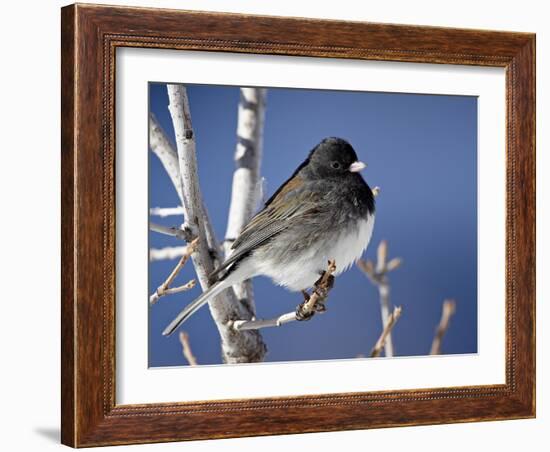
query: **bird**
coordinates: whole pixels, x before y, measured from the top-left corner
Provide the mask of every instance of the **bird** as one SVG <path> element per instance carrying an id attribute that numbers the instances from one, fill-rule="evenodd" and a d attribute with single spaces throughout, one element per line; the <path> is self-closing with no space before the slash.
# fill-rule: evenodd
<path id="1" fill-rule="evenodd" d="M 211 286 L 181 311 L 165 329 L 162 334 L 167 337 L 210 299 L 231 286 L 259 275 L 267 276 L 276 284 L 296 292 L 311 288 L 323 273 L 329 259 L 335 260 L 337 268 L 334 277 L 345 271 L 358 260 L 366 249 L 372 236 L 375 218 L 375 202 L 373 192 L 360 173 L 367 166 L 358 157 L 352 145 L 341 137 L 327 137 L 318 143 L 290 177 L 278 188 L 261 209 L 246 225 L 232 244 L 232 253 L 209 277 Z"/>

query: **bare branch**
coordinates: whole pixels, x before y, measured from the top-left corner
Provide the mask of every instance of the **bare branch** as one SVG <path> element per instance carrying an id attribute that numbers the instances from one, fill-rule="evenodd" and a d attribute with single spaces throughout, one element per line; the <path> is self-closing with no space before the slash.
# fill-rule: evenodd
<path id="1" fill-rule="evenodd" d="M 182 352 L 185 358 L 188 362 L 190 366 L 194 366 L 198 365 L 196 358 L 193 353 L 191 347 L 188 333 L 181 331 L 179 335 L 180 342 L 182 346 Z"/>
<path id="2" fill-rule="evenodd" d="M 175 289 L 169 289 L 169 287 L 185 264 L 197 248 L 199 238 L 197 238 L 190 243 L 186 248 L 186 251 L 165 281 L 164 281 L 150 297 L 150 304 L 156 303 L 160 297 L 172 293 L 180 292 L 192 288 L 195 284 L 194 280 L 190 281 L 185 285 Z"/>
<path id="3" fill-rule="evenodd" d="M 166 217 L 169 216 L 183 215 L 183 207 L 179 206 L 177 207 L 164 207 L 166 208 L 159 207 L 151 208 L 149 212 L 152 216 Z"/>
<path id="4" fill-rule="evenodd" d="M 152 151 L 157 155 L 170 178 L 181 202 L 183 202 L 179 169 L 178 156 L 166 134 L 152 113 L 149 117 L 149 144 Z M 217 254 L 221 251 L 217 243 L 212 225 L 210 221 L 208 213 L 203 204 L 203 216 L 202 220 L 204 224 L 207 241 L 209 248 Z M 193 240 L 190 237 L 187 241 Z"/>
<path id="5" fill-rule="evenodd" d="M 214 260 L 209 250 L 219 250 L 213 231 L 207 234 L 206 229 L 209 225 L 199 186 L 195 146 L 195 140 L 186 88 L 182 85 L 168 84 L 167 88 L 169 99 L 169 110 L 173 121 L 176 138 L 176 146 L 181 179 L 180 183 L 183 200 L 184 215 L 191 230 L 199 239 L 197 251 L 193 255 L 193 261 L 197 275 L 203 291 L 207 289 L 210 284 L 208 276 L 214 269 Z M 221 336 L 223 357 L 225 362 L 232 363 L 262 361 L 265 354 L 266 347 L 257 331 L 238 334 L 227 324 L 234 319 L 249 319 L 253 317 L 253 312 L 250 307 L 240 302 L 234 295 L 233 290 L 226 290 L 209 301 L 210 311 Z"/>
<path id="6" fill-rule="evenodd" d="M 382 240 L 379 245 L 377 251 L 377 257 L 376 272 L 381 275 L 384 271 L 386 267 L 387 255 L 387 242 L 384 240 Z"/>
<path id="7" fill-rule="evenodd" d="M 230 256 L 232 243 L 253 215 L 260 195 L 257 190 L 260 178 L 260 171 L 263 147 L 263 130 L 264 126 L 266 89 L 260 88 L 240 88 L 240 100 L 238 109 L 237 142 L 234 156 L 236 168 L 233 176 L 231 200 L 224 248 L 226 258 Z M 238 299 L 242 300 L 246 299 L 250 305 L 254 306 L 252 283 L 248 280 L 234 286 L 235 293 Z"/>
<path id="8" fill-rule="evenodd" d="M 451 300 L 445 300 L 443 303 L 441 319 L 436 331 L 432 344 L 430 352 L 430 355 L 437 355 L 441 354 L 441 350 L 442 340 L 450 324 L 450 319 L 454 314 L 456 310 L 456 305 L 455 301 Z"/>
<path id="9" fill-rule="evenodd" d="M 196 286 L 196 281 L 194 280 L 190 280 L 190 281 L 183 285 L 173 288 L 169 288 L 164 291 L 164 295 L 167 295 L 179 293 L 185 291 L 187 291 L 191 289 Z"/>
<path id="10" fill-rule="evenodd" d="M 177 152 L 180 177 L 179 184 L 183 199 L 184 214 L 193 235 L 199 237 L 199 250 L 205 251 L 207 247 L 207 243 L 205 237 L 204 227 L 199 223 L 199 218 L 202 218 L 202 202 L 198 180 L 194 133 L 192 127 L 189 107 L 187 95 L 185 87 L 181 85 L 167 85 L 169 99 L 169 103 L 168 107 L 172 118 L 176 139 L 176 148 Z M 205 265 L 200 259 L 195 266 L 201 267 Z"/>
<path id="11" fill-rule="evenodd" d="M 395 307 L 393 311 L 389 317 L 378 340 L 375 345 L 371 351 L 370 356 L 373 357 L 378 357 L 384 348 L 387 341 L 391 334 L 391 332 L 397 321 L 401 315 L 402 309 L 401 307 Z"/>
<path id="12" fill-rule="evenodd" d="M 378 288 L 380 300 L 382 324 L 385 327 L 388 323 L 390 316 L 390 288 L 389 281 L 387 274 L 400 266 L 403 261 L 399 258 L 394 258 L 387 262 L 388 254 L 388 243 L 384 240 L 380 242 L 377 251 L 377 263 L 375 264 L 371 261 L 367 261 L 359 260 L 357 264 L 360 269 L 366 274 L 371 282 Z M 393 343 L 390 330 L 384 346 L 385 356 L 391 357 L 394 353 L 393 347 Z"/>
<path id="13" fill-rule="evenodd" d="M 193 237 L 190 230 L 184 226 L 181 228 L 173 227 L 169 227 L 150 222 L 149 225 L 150 230 L 166 235 L 172 236 L 189 242 L 192 241 Z"/>
<path id="14" fill-rule="evenodd" d="M 175 189 L 181 202 L 183 202 L 177 155 L 171 143 L 166 134 L 158 122 L 154 114 L 151 113 L 149 117 L 149 146 L 151 150 L 159 158 Z"/>
<path id="15" fill-rule="evenodd" d="M 233 321 L 232 326 L 235 330 L 239 331 L 250 330 L 255 330 L 268 327 L 277 327 L 290 322 L 299 320 L 298 319 L 295 312 L 290 312 L 281 315 L 278 317 L 270 319 L 253 319 L 248 321 L 242 320 L 237 320 Z"/>
<path id="16" fill-rule="evenodd" d="M 394 270 L 401 266 L 402 260 L 399 258 L 392 258 L 388 263 L 386 267 L 386 271 L 389 272 Z"/>
<path id="17" fill-rule="evenodd" d="M 159 248 L 161 249 L 153 248 L 149 249 L 149 258 L 150 262 L 153 262 L 163 260 L 171 260 L 179 258 L 185 254 L 187 250 L 187 246 L 173 246 L 175 247 L 168 246 L 170 247 Z"/>
<path id="18" fill-rule="evenodd" d="M 257 198 L 259 193 L 257 189 L 260 178 L 260 170 L 263 147 L 263 130 L 266 90 L 258 88 L 241 88 L 240 92 L 241 98 L 238 109 L 237 142 L 234 156 L 236 168 L 233 176 L 232 193 L 226 233 L 226 239 L 232 240 L 236 238 L 252 216 L 256 207 Z M 230 246 L 226 246 L 226 252 L 230 250 Z"/>
<path id="19" fill-rule="evenodd" d="M 271 319 L 253 319 L 248 321 L 242 320 L 236 320 L 232 322 L 232 326 L 236 331 L 253 330 L 270 327 L 277 327 L 294 321 L 298 321 L 310 318 L 313 315 L 318 312 L 321 313 L 325 311 L 324 303 L 333 285 L 333 274 L 336 270 L 336 264 L 334 260 L 328 262 L 328 267 L 321 277 L 316 283 L 313 292 L 305 302 L 298 306 L 298 308 L 293 312 L 286 313 Z"/>

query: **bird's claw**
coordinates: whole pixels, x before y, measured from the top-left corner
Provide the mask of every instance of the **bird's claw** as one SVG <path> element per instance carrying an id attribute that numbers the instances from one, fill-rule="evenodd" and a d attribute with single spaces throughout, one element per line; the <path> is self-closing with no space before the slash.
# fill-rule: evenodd
<path id="1" fill-rule="evenodd" d="M 328 294 L 328 293 L 334 286 L 335 278 L 332 274 L 327 276 L 326 277 L 326 281 L 324 281 L 325 276 L 327 272 L 323 271 L 321 274 L 320 278 L 314 283 L 314 290 L 318 292 L 319 290 L 323 291 L 324 295 Z"/>
<path id="2" fill-rule="evenodd" d="M 306 321 L 311 319 L 314 315 L 316 311 L 312 311 L 310 312 L 304 311 L 304 307 L 305 303 L 303 303 L 297 306 L 295 315 L 297 321 Z"/>
<path id="3" fill-rule="evenodd" d="M 297 306 L 296 311 L 296 319 L 299 321 L 311 320 L 315 313 L 324 313 L 327 309 L 325 304 L 329 291 L 333 288 L 335 279 L 332 274 L 327 275 L 325 271 L 321 273 L 320 278 L 315 282 L 313 291 L 311 296 L 307 291 L 303 290 L 302 294 L 304 298 L 304 302 Z M 307 306 L 313 294 L 317 297 L 313 306 Z"/>
<path id="4" fill-rule="evenodd" d="M 296 320 L 301 321 L 309 320 L 313 317 L 315 313 L 323 313 L 327 310 L 326 306 L 323 301 L 326 297 L 328 291 L 319 292 L 317 288 L 316 291 L 320 297 L 312 308 L 305 309 L 306 305 L 309 301 L 311 297 L 307 292 L 303 291 L 304 298 L 304 302 L 297 306 L 296 311 Z"/>
<path id="5" fill-rule="evenodd" d="M 315 305 L 315 312 L 322 313 L 326 312 L 327 310 L 325 303 L 319 302 Z"/>

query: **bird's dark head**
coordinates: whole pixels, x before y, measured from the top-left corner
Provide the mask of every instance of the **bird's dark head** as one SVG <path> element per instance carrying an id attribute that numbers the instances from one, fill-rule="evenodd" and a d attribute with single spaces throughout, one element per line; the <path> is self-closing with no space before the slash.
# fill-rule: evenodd
<path id="1" fill-rule="evenodd" d="M 320 177 L 336 177 L 349 175 L 351 173 L 357 173 L 367 166 L 364 163 L 359 161 L 356 153 L 352 146 L 345 140 L 337 137 L 329 137 L 322 140 L 311 152 L 308 159 L 308 170 L 314 175 Z"/>

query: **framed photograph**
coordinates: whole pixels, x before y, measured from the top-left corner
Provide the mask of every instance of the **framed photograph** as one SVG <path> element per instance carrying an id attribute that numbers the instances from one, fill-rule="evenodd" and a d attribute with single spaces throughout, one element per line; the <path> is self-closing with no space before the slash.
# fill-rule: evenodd
<path id="1" fill-rule="evenodd" d="M 62 10 L 62 443 L 79 447 L 535 417 L 535 38 L 534 34 L 76 4 Z"/>

